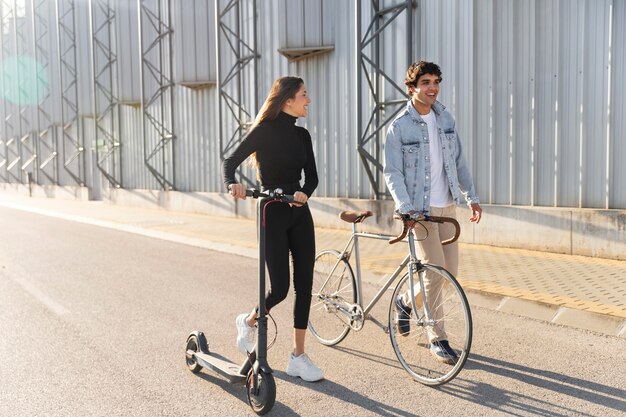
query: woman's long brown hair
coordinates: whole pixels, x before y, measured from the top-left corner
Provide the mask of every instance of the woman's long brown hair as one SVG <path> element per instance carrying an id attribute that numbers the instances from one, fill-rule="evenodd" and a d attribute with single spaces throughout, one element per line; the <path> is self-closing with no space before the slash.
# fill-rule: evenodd
<path id="1" fill-rule="evenodd" d="M 251 126 L 251 130 L 256 128 L 260 124 L 265 121 L 276 119 L 287 101 L 294 98 L 304 83 L 302 78 L 290 76 L 287 76 L 276 79 L 269 93 L 255 120 Z M 257 179 L 259 179 L 258 163 L 256 159 L 256 153 L 251 154 L 250 163 L 257 168 Z"/>

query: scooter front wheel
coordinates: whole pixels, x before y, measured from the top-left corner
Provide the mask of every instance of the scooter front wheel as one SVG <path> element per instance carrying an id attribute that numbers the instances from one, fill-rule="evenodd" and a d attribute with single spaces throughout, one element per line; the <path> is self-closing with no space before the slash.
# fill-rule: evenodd
<path id="1" fill-rule="evenodd" d="M 261 371 L 258 375 L 258 391 L 255 395 L 252 385 L 253 377 L 252 371 L 251 370 L 247 377 L 246 388 L 248 401 L 252 409 L 256 414 L 261 415 L 265 414 L 271 410 L 275 402 L 276 394 L 276 388 L 275 381 L 272 374 Z"/>

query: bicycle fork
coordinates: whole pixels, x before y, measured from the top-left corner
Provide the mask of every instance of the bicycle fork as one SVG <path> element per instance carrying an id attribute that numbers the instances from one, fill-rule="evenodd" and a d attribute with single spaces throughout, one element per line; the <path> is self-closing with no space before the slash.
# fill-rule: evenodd
<path id="1" fill-rule="evenodd" d="M 410 258 L 408 267 L 410 299 L 413 305 L 413 310 L 415 313 L 419 324 L 419 318 L 417 315 L 415 303 L 414 273 L 417 273 L 419 278 L 419 285 L 422 298 L 422 304 L 424 308 L 424 317 L 423 324 L 431 326 L 435 324 L 431 317 L 430 309 L 427 301 L 424 280 L 425 270 L 421 266 L 421 261 L 417 259 L 415 248 L 414 235 L 412 227 L 408 232 L 408 239 Z"/>

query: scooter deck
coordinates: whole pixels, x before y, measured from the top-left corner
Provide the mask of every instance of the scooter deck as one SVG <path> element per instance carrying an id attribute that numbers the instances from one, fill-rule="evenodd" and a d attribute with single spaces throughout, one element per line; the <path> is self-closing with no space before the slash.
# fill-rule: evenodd
<path id="1" fill-rule="evenodd" d="M 188 357 L 194 360 L 204 368 L 210 369 L 216 372 L 228 380 L 229 383 L 238 383 L 245 384 L 246 380 L 246 376 L 239 373 L 240 365 L 234 363 L 224 358 L 219 357 L 214 354 L 210 353 L 197 352 L 189 350 L 186 352 Z"/>

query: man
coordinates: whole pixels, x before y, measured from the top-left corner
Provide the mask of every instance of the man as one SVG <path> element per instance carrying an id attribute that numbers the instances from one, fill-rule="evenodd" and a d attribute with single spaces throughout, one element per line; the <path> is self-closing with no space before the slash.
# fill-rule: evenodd
<path id="1" fill-rule="evenodd" d="M 410 99 L 405 108 L 391 124 L 386 135 L 384 176 L 389 190 L 395 202 L 397 212 L 447 217 L 455 217 L 456 205 L 460 203 L 462 194 L 472 211 L 470 222 L 476 223 L 480 222 L 482 211 L 463 153 L 453 117 L 437 99 L 442 79 L 440 67 L 432 62 L 420 61 L 408 67 L 405 82 Z M 426 222 L 427 237 L 419 242 L 427 262 L 442 266 L 455 276 L 458 271 L 458 243 L 442 246 L 441 241 L 454 236 L 453 225 Z M 459 356 L 450 346 L 443 326 L 442 311 L 430 308 L 433 318 L 439 325 L 426 328 L 432 355 L 442 363 L 454 364 Z M 408 335 L 410 328 L 409 320 L 412 306 L 421 304 L 421 293 L 413 302 L 407 292 L 396 300 L 396 312 L 398 320 L 398 333 Z M 437 294 L 442 284 L 426 277 L 424 284 L 426 294 Z"/>

